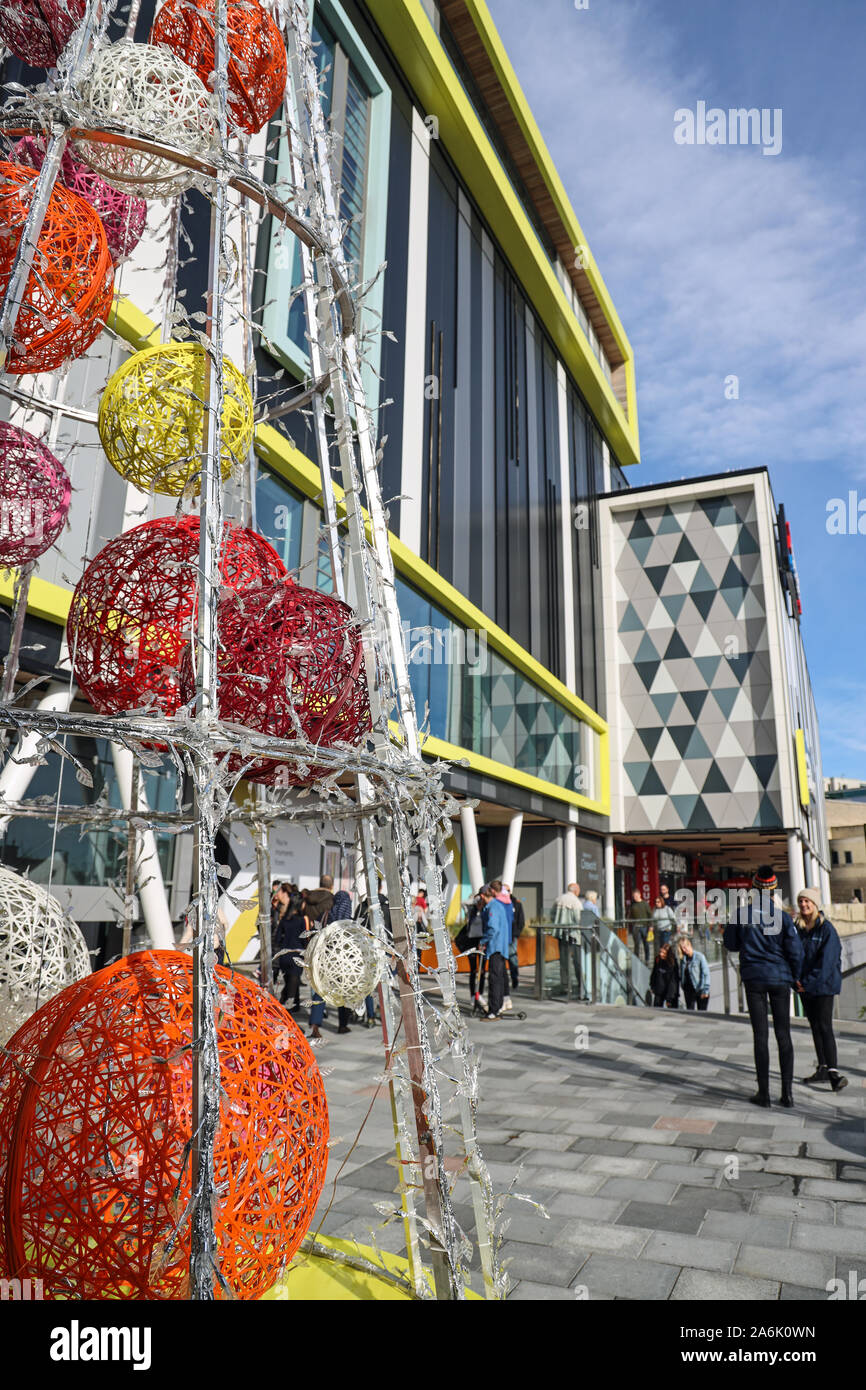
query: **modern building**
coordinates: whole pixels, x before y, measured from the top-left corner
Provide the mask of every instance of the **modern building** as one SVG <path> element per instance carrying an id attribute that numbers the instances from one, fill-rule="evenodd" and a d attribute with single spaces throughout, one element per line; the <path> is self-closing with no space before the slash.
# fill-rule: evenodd
<path id="1" fill-rule="evenodd" d="M 746 887 L 757 864 L 773 862 L 788 900 L 805 883 L 818 883 L 829 900 L 828 853 L 817 718 L 800 630 L 800 602 L 789 527 L 774 499 L 767 470 L 757 469 L 630 490 L 601 500 L 600 513 L 607 692 L 611 734 L 612 789 L 611 816 L 629 858 L 636 845 L 635 885 L 655 897 L 660 871 L 678 874 L 677 888 L 700 879 L 709 887 Z M 623 876 L 622 893 L 634 885 Z"/>
<path id="2" fill-rule="evenodd" d="M 651 892 L 661 877 L 678 887 L 706 869 L 727 880 L 768 856 L 800 881 L 829 868 L 817 728 L 799 630 L 790 551 L 765 471 L 632 490 L 639 454 L 634 361 L 628 338 L 483 0 L 310 0 L 351 259 L 366 293 L 367 385 L 376 403 L 383 484 L 415 693 L 429 730 L 426 753 L 449 760 L 446 785 L 467 804 L 455 823 L 450 883 L 453 911 L 479 873 L 511 880 L 533 916 L 572 879 L 597 890 L 613 915 L 636 878 Z M 84 561 L 129 524 L 173 510 L 172 501 L 135 493 L 107 466 L 99 451 L 94 412 L 108 371 L 161 330 L 166 209 L 151 209 L 148 240 L 123 276 L 119 308 L 99 347 L 67 373 L 62 411 L 22 411 L 32 380 L 5 388 L 0 408 L 53 429 L 77 488 L 68 536 L 41 563 L 32 589 L 23 675 L 63 676 L 62 623 Z M 255 523 L 305 584 L 329 587 L 317 467 L 310 422 L 298 412 L 258 427 Z M 255 355 L 259 400 L 273 399 L 308 374 L 308 352 L 298 296 L 299 262 L 293 239 L 264 219 L 256 233 L 255 304 L 261 335 Z M 119 874 L 123 846 L 113 834 L 85 837 L 19 817 L 6 829 L 5 861 L 44 877 L 54 852 L 52 876 L 81 920 L 110 920 L 106 885 Z M 351 877 L 350 855 L 287 825 L 272 835 L 275 875 Z M 183 198 L 178 278 L 186 310 L 194 313 L 206 288 L 203 266 L 187 248 L 204 245 L 206 205 L 194 192 Z M 65 799 L 122 796 L 109 745 L 79 741 L 93 787 L 65 774 Z M 171 917 L 179 921 L 191 892 L 191 844 L 157 841 Z M 277 118 L 266 137 L 279 162 L 269 175 L 285 188 L 288 175 L 283 126 Z M 54 792 L 58 766 L 49 758 L 27 794 Z M 155 4 L 142 0 L 135 34 L 146 38 Z M 250 857 L 241 838 L 224 848 L 234 869 Z M 154 806 L 175 792 L 152 777 L 145 788 Z M 10 604 L 13 580 L 0 576 L 0 601 Z M 242 500 L 227 490 L 227 508 L 242 516 Z M 6 76 L 21 80 L 20 64 L 6 63 Z"/>
<path id="3" fill-rule="evenodd" d="M 830 879 L 833 903 L 848 903 L 856 900 L 866 904 L 866 788 L 859 800 L 827 799 L 826 814 L 828 824 L 831 862 Z"/>

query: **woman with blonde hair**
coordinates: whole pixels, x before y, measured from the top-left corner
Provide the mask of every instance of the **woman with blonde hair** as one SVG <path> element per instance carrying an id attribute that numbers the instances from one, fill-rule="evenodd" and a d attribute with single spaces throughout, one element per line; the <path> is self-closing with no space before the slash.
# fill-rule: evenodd
<path id="1" fill-rule="evenodd" d="M 832 1021 L 834 998 L 842 991 L 841 943 L 835 926 L 824 916 L 820 889 L 808 887 L 799 892 L 797 898 L 798 914 L 794 922 L 803 946 L 804 956 L 799 979 L 795 985 L 810 1024 L 817 1057 L 817 1069 L 805 1084 L 829 1082 L 834 1092 L 843 1089 L 849 1082 L 837 1070 L 837 1050 Z"/>

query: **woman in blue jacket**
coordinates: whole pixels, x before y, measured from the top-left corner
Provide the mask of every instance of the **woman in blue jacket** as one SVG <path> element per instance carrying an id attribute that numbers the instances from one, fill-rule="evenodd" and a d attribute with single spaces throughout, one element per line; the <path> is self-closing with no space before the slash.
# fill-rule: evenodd
<path id="1" fill-rule="evenodd" d="M 834 1091 L 842 1090 L 849 1082 L 837 1070 L 837 1050 L 832 1023 L 833 1000 L 841 991 L 841 943 L 835 927 L 823 914 L 820 890 L 808 886 L 798 894 L 798 914 L 796 925 L 803 946 L 804 956 L 797 988 L 803 1003 L 804 1011 L 810 1023 L 818 1064 L 815 1073 L 805 1081 L 807 1085 L 829 1081 Z"/>
<path id="2" fill-rule="evenodd" d="M 794 1057 L 789 1018 L 791 988 L 799 980 L 802 967 L 802 946 L 792 918 L 774 902 L 778 881 L 772 866 L 762 865 L 754 875 L 752 900 L 724 927 L 723 939 L 726 949 L 740 954 L 740 971 L 753 1033 L 755 1066 L 759 1091 L 749 1099 L 755 1105 L 770 1109 L 768 1021 L 771 1012 L 778 1050 L 781 1075 L 780 1105 L 790 1109 L 794 1104 L 792 1092 Z"/>

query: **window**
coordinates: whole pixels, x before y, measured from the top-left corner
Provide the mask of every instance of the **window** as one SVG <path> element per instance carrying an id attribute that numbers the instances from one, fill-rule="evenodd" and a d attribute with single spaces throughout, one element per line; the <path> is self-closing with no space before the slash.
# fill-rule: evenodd
<path id="1" fill-rule="evenodd" d="M 398 577 L 397 594 L 409 661 L 410 679 L 421 723 L 426 720 L 430 735 L 565 788 L 578 791 L 592 799 L 596 792 L 577 771 L 582 767 L 598 768 L 597 734 L 492 651 L 477 632 L 468 631 Z"/>
<path id="2" fill-rule="evenodd" d="M 390 136 L 391 94 L 337 0 L 318 0 L 312 12 L 312 30 L 321 82 L 323 111 L 333 136 L 331 173 L 340 192 L 340 215 L 345 227 L 344 248 L 353 282 L 371 281 L 384 261 Z M 268 275 L 262 326 L 273 351 L 301 378 L 309 373 L 307 326 L 302 296 L 295 294 L 302 281 L 300 248 L 294 236 L 273 225 L 268 263 Z M 366 297 L 368 327 L 377 327 L 382 304 L 382 277 Z M 284 194 L 289 186 L 288 152 L 281 141 L 277 182 Z M 373 371 L 365 382 L 371 401 L 378 399 Z"/>
<path id="3" fill-rule="evenodd" d="M 839 863 L 839 855 L 837 850 L 831 850 L 831 866 L 836 867 Z"/>
<path id="4" fill-rule="evenodd" d="M 849 865 L 853 863 L 853 853 L 850 851 L 845 851 L 845 864 Z"/>

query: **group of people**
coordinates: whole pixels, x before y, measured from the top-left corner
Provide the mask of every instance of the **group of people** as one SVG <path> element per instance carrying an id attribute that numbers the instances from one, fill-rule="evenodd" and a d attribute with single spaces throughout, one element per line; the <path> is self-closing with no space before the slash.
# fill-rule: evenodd
<path id="1" fill-rule="evenodd" d="M 759 1107 L 770 1108 L 769 1075 L 769 1020 L 771 1016 L 779 1055 L 781 1078 L 780 1104 L 787 1109 L 793 1106 L 794 1052 L 790 1028 L 791 989 L 799 995 L 811 1029 L 817 1060 L 816 1072 L 805 1079 L 805 1084 L 829 1083 L 835 1093 L 849 1084 L 838 1068 L 837 1048 L 832 1021 L 834 999 L 842 990 L 841 943 L 837 931 L 824 912 L 820 889 L 808 885 L 797 894 L 797 918 L 769 905 L 777 887 L 777 877 L 771 866 L 761 866 L 752 883 L 761 894 L 761 906 L 749 903 L 724 930 L 724 947 L 740 955 L 740 973 L 753 1032 L 757 1091 L 750 1101 Z"/>
<path id="2" fill-rule="evenodd" d="M 525 915 L 522 902 L 512 894 L 510 886 L 498 878 L 482 887 L 469 904 L 465 923 L 456 940 L 457 949 L 469 959 L 469 988 L 474 1008 L 479 1009 L 484 1019 L 495 1020 L 512 1010 L 511 989 L 517 989 L 519 982 L 517 942 L 525 924 Z M 486 972 L 487 980 L 487 1004 L 482 1004 Z"/>
<path id="3" fill-rule="evenodd" d="M 331 922 L 350 919 L 353 915 L 350 895 L 342 890 L 334 892 L 332 876 L 323 874 L 317 888 L 301 890 L 290 881 L 273 884 L 271 907 L 271 937 L 273 974 L 275 981 L 283 980 L 280 1001 L 292 1014 L 301 1010 L 300 991 L 304 956 L 311 934 Z M 326 1003 L 316 992 L 311 993 L 308 1040 L 314 1047 L 323 1041 L 321 1027 L 326 1015 Z M 363 1026 L 374 1028 L 377 1018 L 375 997 L 371 995 L 365 999 Z M 338 1010 L 338 1034 L 348 1034 L 355 1011 L 341 1006 Z M 386 900 L 379 894 L 387 930 L 390 924 Z M 357 916 L 367 916 L 366 904 L 361 904 Z"/>
<path id="4" fill-rule="evenodd" d="M 649 933 L 652 928 L 657 955 L 661 946 L 667 943 L 679 927 L 671 900 L 668 886 L 662 883 L 653 907 L 645 900 L 639 890 L 635 890 L 627 910 L 627 916 L 631 929 L 633 952 L 639 957 L 642 952 L 646 964 L 650 965 Z"/>

